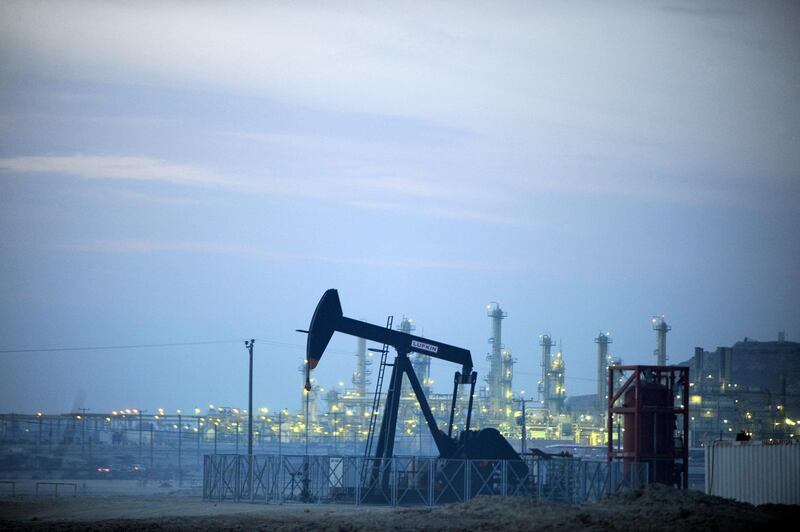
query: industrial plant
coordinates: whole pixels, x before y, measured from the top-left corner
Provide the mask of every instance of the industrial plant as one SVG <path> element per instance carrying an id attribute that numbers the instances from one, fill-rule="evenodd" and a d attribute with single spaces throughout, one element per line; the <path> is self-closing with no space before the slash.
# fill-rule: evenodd
<path id="1" fill-rule="evenodd" d="M 539 361 L 540 375 L 537 383 L 514 375 L 515 359 L 502 337 L 509 313 L 496 301 L 486 306 L 488 344 L 486 376 L 477 377 L 470 352 L 420 335 L 412 319 L 403 315 L 396 323 L 392 315 L 380 326 L 343 317 L 336 290 L 325 293 L 309 328 L 307 357 L 301 361 L 296 409 L 275 410 L 265 406 L 249 409 L 210 403 L 187 412 L 148 411 L 127 406 L 105 413 L 87 412 L 8 414 L 0 415 L 0 471 L 8 473 L 59 468 L 77 478 L 137 478 L 147 471 L 148 477 L 171 479 L 179 484 L 209 478 L 209 467 L 221 467 L 213 457 L 246 456 L 246 452 L 279 456 L 336 456 L 388 460 L 401 456 L 520 461 L 538 457 L 559 457 L 576 460 L 648 462 L 646 445 L 632 454 L 634 436 L 643 430 L 663 443 L 650 447 L 650 470 L 641 472 L 654 481 L 703 489 L 705 479 L 704 448 L 716 442 L 750 440 L 782 443 L 800 439 L 800 346 L 780 333 L 774 342 L 746 338 L 729 347 L 697 348 L 688 360 L 667 351 L 667 336 L 671 329 L 664 316 L 652 317 L 655 347 L 652 366 L 626 366 L 620 357 L 612 355 L 613 337 L 603 330 L 585 344 L 594 343 L 596 367 L 595 394 L 567 395 L 569 357 L 550 332 L 532 333 L 530 343 L 516 350 Z M 331 383 L 318 383 L 314 370 L 335 330 L 353 336 L 353 363 L 350 378 Z M 456 367 L 451 394 L 431 379 L 431 360 L 437 358 Z M 662 406 L 647 415 L 644 402 Z M 118 470 L 107 465 L 119 462 L 130 464 Z M 672 465 L 660 465 L 666 455 Z"/>

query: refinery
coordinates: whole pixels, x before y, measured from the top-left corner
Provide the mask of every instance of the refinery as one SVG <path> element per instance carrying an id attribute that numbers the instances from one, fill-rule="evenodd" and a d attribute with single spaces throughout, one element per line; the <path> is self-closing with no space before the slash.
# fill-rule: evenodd
<path id="1" fill-rule="evenodd" d="M 177 481 L 200 478 L 204 454 L 246 453 L 250 415 L 246 407 L 211 404 L 170 412 L 158 406 L 151 410 L 123 405 L 109 412 L 9 413 L 0 414 L 0 472 L 46 469 L 49 462 L 84 476 L 106 463 L 124 461 Z M 612 354 L 613 337 L 605 331 L 585 342 L 596 350 L 596 392 L 589 395 L 568 395 L 567 388 L 569 353 L 565 353 L 549 332 L 531 336 L 530 344 L 516 350 L 538 360 L 541 372 L 538 381 L 514 376 L 515 358 L 502 340 L 508 314 L 498 302 L 486 305 L 488 342 L 487 373 L 474 388 L 473 429 L 494 428 L 520 453 L 539 452 L 605 460 L 608 440 L 608 367 L 622 367 L 625 361 Z M 704 480 L 702 450 L 708 443 L 743 438 L 768 441 L 800 440 L 800 344 L 787 340 L 781 331 L 775 341 L 744 340 L 711 351 L 698 346 L 690 358 L 667 353 L 667 335 L 671 328 L 663 316 L 652 317 L 654 366 L 666 366 L 672 360 L 689 371 L 689 415 L 687 436 L 690 452 L 690 486 L 702 488 Z M 366 338 L 353 339 L 353 368 L 346 382 L 320 383 L 308 370 L 307 360 L 300 361 L 295 409 L 255 406 L 252 418 L 253 453 L 365 455 L 381 421 L 386 394 L 382 376 L 387 366 L 387 349 L 370 348 Z M 418 400 L 406 381 L 405 390 L 399 398 L 394 455 L 436 456 L 437 448 Z M 460 391 L 454 396 L 441 390 L 431 377 L 431 357 L 417 352 L 408 358 L 437 423 L 446 423 L 452 409 L 452 431 L 463 429 L 468 417 L 468 393 Z M 386 327 L 407 334 L 417 331 L 413 319 L 404 316 L 396 322 L 390 316 Z M 621 371 L 614 386 L 623 385 Z"/>
<path id="2" fill-rule="evenodd" d="M 800 1 L 536 2 L 97 2 L 0 1 L 0 530 L 597 531 L 631 529 L 668 532 L 795 530 L 800 522 L 800 169 Z"/>

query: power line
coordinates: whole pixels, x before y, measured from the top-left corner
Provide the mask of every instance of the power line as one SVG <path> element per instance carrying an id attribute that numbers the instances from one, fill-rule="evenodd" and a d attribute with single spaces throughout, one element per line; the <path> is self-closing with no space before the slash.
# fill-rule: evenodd
<path id="1" fill-rule="evenodd" d="M 66 347 L 44 348 L 6 349 L 0 350 L 0 354 L 14 354 L 35 353 L 58 352 L 68 352 L 110 350 L 140 349 L 207 345 L 240 343 L 245 341 L 245 339 L 237 339 L 233 340 L 222 340 L 202 341 L 159 343 L 121 345 L 95 346 L 72 346 Z M 257 337 L 256 339 L 260 342 L 271 346 L 298 349 L 305 349 L 306 345 L 286 342 Z M 353 354 L 349 351 L 334 349 L 330 349 L 329 352 L 344 354 Z"/>
<path id="2" fill-rule="evenodd" d="M 49 352 L 89 351 L 100 350 L 110 350 L 133 349 L 148 348 L 171 347 L 184 346 L 205 345 L 231 343 L 238 343 L 244 340 L 218 340 L 216 341 L 204 341 L 186 342 L 164 343 L 142 344 L 122 345 L 100 346 L 67 347 L 49 348 L 12 349 L 4 350 L 0 350 L 0 354 L 17 354 L 26 353 Z"/>

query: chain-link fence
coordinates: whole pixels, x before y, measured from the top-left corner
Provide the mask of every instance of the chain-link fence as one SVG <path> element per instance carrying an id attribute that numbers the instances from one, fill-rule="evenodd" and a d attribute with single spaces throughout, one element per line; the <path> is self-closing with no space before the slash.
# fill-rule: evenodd
<path id="1" fill-rule="evenodd" d="M 426 506 L 455 502 L 464 502 L 481 495 L 522 496 L 534 499 L 575 503 L 598 499 L 647 483 L 647 465 L 624 462 L 588 461 L 566 457 L 528 457 L 520 461 L 490 460 L 453 460 L 425 457 L 398 457 L 387 459 L 321 455 L 253 455 L 206 455 L 204 459 L 203 498 L 210 500 L 226 500 L 271 503 L 327 503 Z"/>

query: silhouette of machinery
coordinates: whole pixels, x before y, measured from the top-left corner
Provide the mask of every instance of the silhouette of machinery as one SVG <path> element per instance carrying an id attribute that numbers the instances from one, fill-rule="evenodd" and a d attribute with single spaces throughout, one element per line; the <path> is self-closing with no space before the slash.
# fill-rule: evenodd
<path id="1" fill-rule="evenodd" d="M 521 461 L 518 465 L 524 467 L 518 454 L 504 437 L 495 428 L 485 428 L 479 431 L 470 430 L 472 415 L 474 388 L 477 378 L 470 351 L 441 342 L 346 317 L 343 314 L 337 290 L 329 289 L 322 296 L 313 315 L 308 331 L 300 331 L 307 333 L 307 384 L 310 370 L 316 368 L 334 332 L 340 332 L 393 347 L 397 353 L 392 368 L 375 454 L 376 459 L 387 459 L 393 456 L 403 375 L 408 377 L 441 458 L 450 459 L 493 460 L 508 460 Z M 453 396 L 447 433 L 440 431 L 408 355 L 413 352 L 461 365 L 461 370 L 455 372 Z M 470 385 L 469 399 L 465 427 L 456 437 L 452 434 L 459 385 Z"/>

